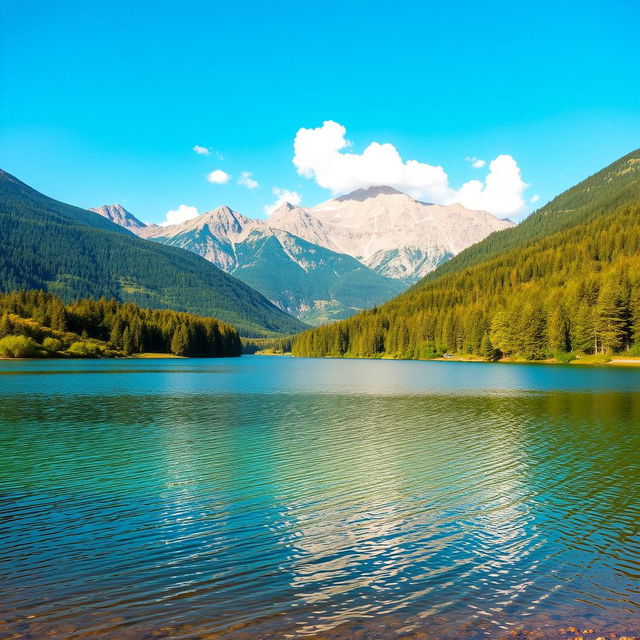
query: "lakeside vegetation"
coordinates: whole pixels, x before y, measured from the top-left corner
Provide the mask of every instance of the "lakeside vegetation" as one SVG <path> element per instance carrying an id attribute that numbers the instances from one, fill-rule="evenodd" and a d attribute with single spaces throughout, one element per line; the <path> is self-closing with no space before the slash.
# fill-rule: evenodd
<path id="1" fill-rule="evenodd" d="M 278 338 L 241 338 L 243 350 L 244 354 L 279 355 L 291 355 L 292 347 L 295 336 L 291 335 Z"/>
<path id="2" fill-rule="evenodd" d="M 566 192 L 531 216 L 521 227 L 497 233 L 452 260 L 399 297 L 386 304 L 361 313 L 349 319 L 302 333 L 294 341 L 292 354 L 300 356 L 432 358 L 448 355 L 496 360 L 502 358 L 569 361 L 580 355 L 605 356 L 618 353 L 640 356 L 640 149 L 625 157 Z"/>
<path id="3" fill-rule="evenodd" d="M 162 310 L 144 309 L 132 303 L 121 303 L 114 300 L 85 298 L 66 305 L 60 297 L 40 290 L 22 291 L 0 294 L 0 357 L 121 357 L 146 353 L 209 357 L 218 356 L 240 356 L 242 349 L 239 334 L 235 328 L 217 319 L 181 312 Z"/>

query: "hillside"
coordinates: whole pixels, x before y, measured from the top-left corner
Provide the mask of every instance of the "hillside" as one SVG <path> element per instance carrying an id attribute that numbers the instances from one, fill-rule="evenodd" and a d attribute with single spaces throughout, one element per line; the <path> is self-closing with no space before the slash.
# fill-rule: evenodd
<path id="1" fill-rule="evenodd" d="M 66 301 L 81 298 L 102 296 L 151 308 L 190 312 L 218 318 L 237 327 L 243 335 L 289 334 L 304 329 L 305 325 L 274 306 L 262 295 L 193 253 L 142 239 L 99 215 L 52 199 L 31 188 L 6 172 L 0 170 L 0 231 L 3 245 L 0 254 L 0 290 L 44 289 L 59 295 Z"/>
<path id="2" fill-rule="evenodd" d="M 502 356 L 539 359 L 569 352 L 600 353 L 637 350 L 640 339 L 640 150 L 636 150 L 554 199 L 520 226 L 497 233 L 459 255 L 405 293 L 386 304 L 339 323 L 303 333 L 293 344 L 294 354 L 306 356 L 401 357 L 410 358 L 433 357 L 447 352 L 460 355 L 476 355 L 491 359 Z"/>
<path id="3" fill-rule="evenodd" d="M 548 236 L 584 223 L 593 217 L 622 204 L 634 201 L 638 193 L 640 152 L 636 150 L 625 156 L 556 197 L 531 215 L 516 227 L 491 235 L 463 251 L 422 280 L 417 286 L 421 286 L 442 276 L 474 265 L 490 257 L 514 248 L 522 247 L 543 236 Z"/>

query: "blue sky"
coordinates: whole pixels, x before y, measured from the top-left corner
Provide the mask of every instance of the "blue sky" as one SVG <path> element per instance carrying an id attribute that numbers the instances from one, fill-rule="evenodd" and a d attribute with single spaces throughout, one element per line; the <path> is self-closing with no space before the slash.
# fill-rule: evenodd
<path id="1" fill-rule="evenodd" d="M 274 188 L 295 191 L 308 206 L 332 196 L 318 184 L 311 157 L 307 177 L 299 174 L 292 161 L 294 140 L 300 128 L 318 128 L 328 119 L 342 125 L 353 146 L 334 152 L 361 154 L 371 142 L 392 143 L 402 159 L 443 167 L 452 190 L 473 179 L 484 180 L 490 165 L 474 169 L 465 157 L 491 160 L 505 153 L 514 159 L 528 188 L 522 194 L 529 210 L 535 193 L 541 204 L 569 186 L 640 145 L 640 4 L 637 0 L 561 2 L 325 2 L 307 3 L 129 2 L 13 2 L 4 8 L 0 37 L 0 166 L 50 196 L 85 207 L 118 201 L 145 221 L 158 221 L 181 203 L 203 211 L 225 203 L 249 215 L 262 215 L 263 207 L 275 200 Z M 211 184 L 205 176 L 218 168 L 233 177 L 225 184 Z M 249 171 L 260 186 L 251 190 L 236 183 L 241 172 Z M 193 153 L 194 144 L 217 150 L 208 156 Z"/>

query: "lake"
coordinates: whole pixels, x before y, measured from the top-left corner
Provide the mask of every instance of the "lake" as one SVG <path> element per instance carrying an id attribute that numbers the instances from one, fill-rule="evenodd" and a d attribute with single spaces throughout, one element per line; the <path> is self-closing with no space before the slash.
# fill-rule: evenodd
<path id="1" fill-rule="evenodd" d="M 640 369 L 477 363 L 300 359 L 248 355 L 238 359 L 0 361 L 0 637 L 23 638 L 406 638 L 503 638 L 528 629 L 534 638 L 558 638 L 559 628 L 574 625 L 582 631 L 640 634 Z"/>

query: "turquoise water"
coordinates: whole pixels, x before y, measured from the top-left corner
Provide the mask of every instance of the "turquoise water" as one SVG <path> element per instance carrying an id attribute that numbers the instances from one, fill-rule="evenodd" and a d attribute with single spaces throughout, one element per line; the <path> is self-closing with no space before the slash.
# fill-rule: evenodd
<path id="1" fill-rule="evenodd" d="M 538 629 L 552 637 L 565 625 L 640 633 L 640 369 L 465 363 L 299 359 L 251 356 L 237 360 L 0 361 L 0 637 L 207 637 L 386 637 L 502 637 L 511 629 Z"/>

